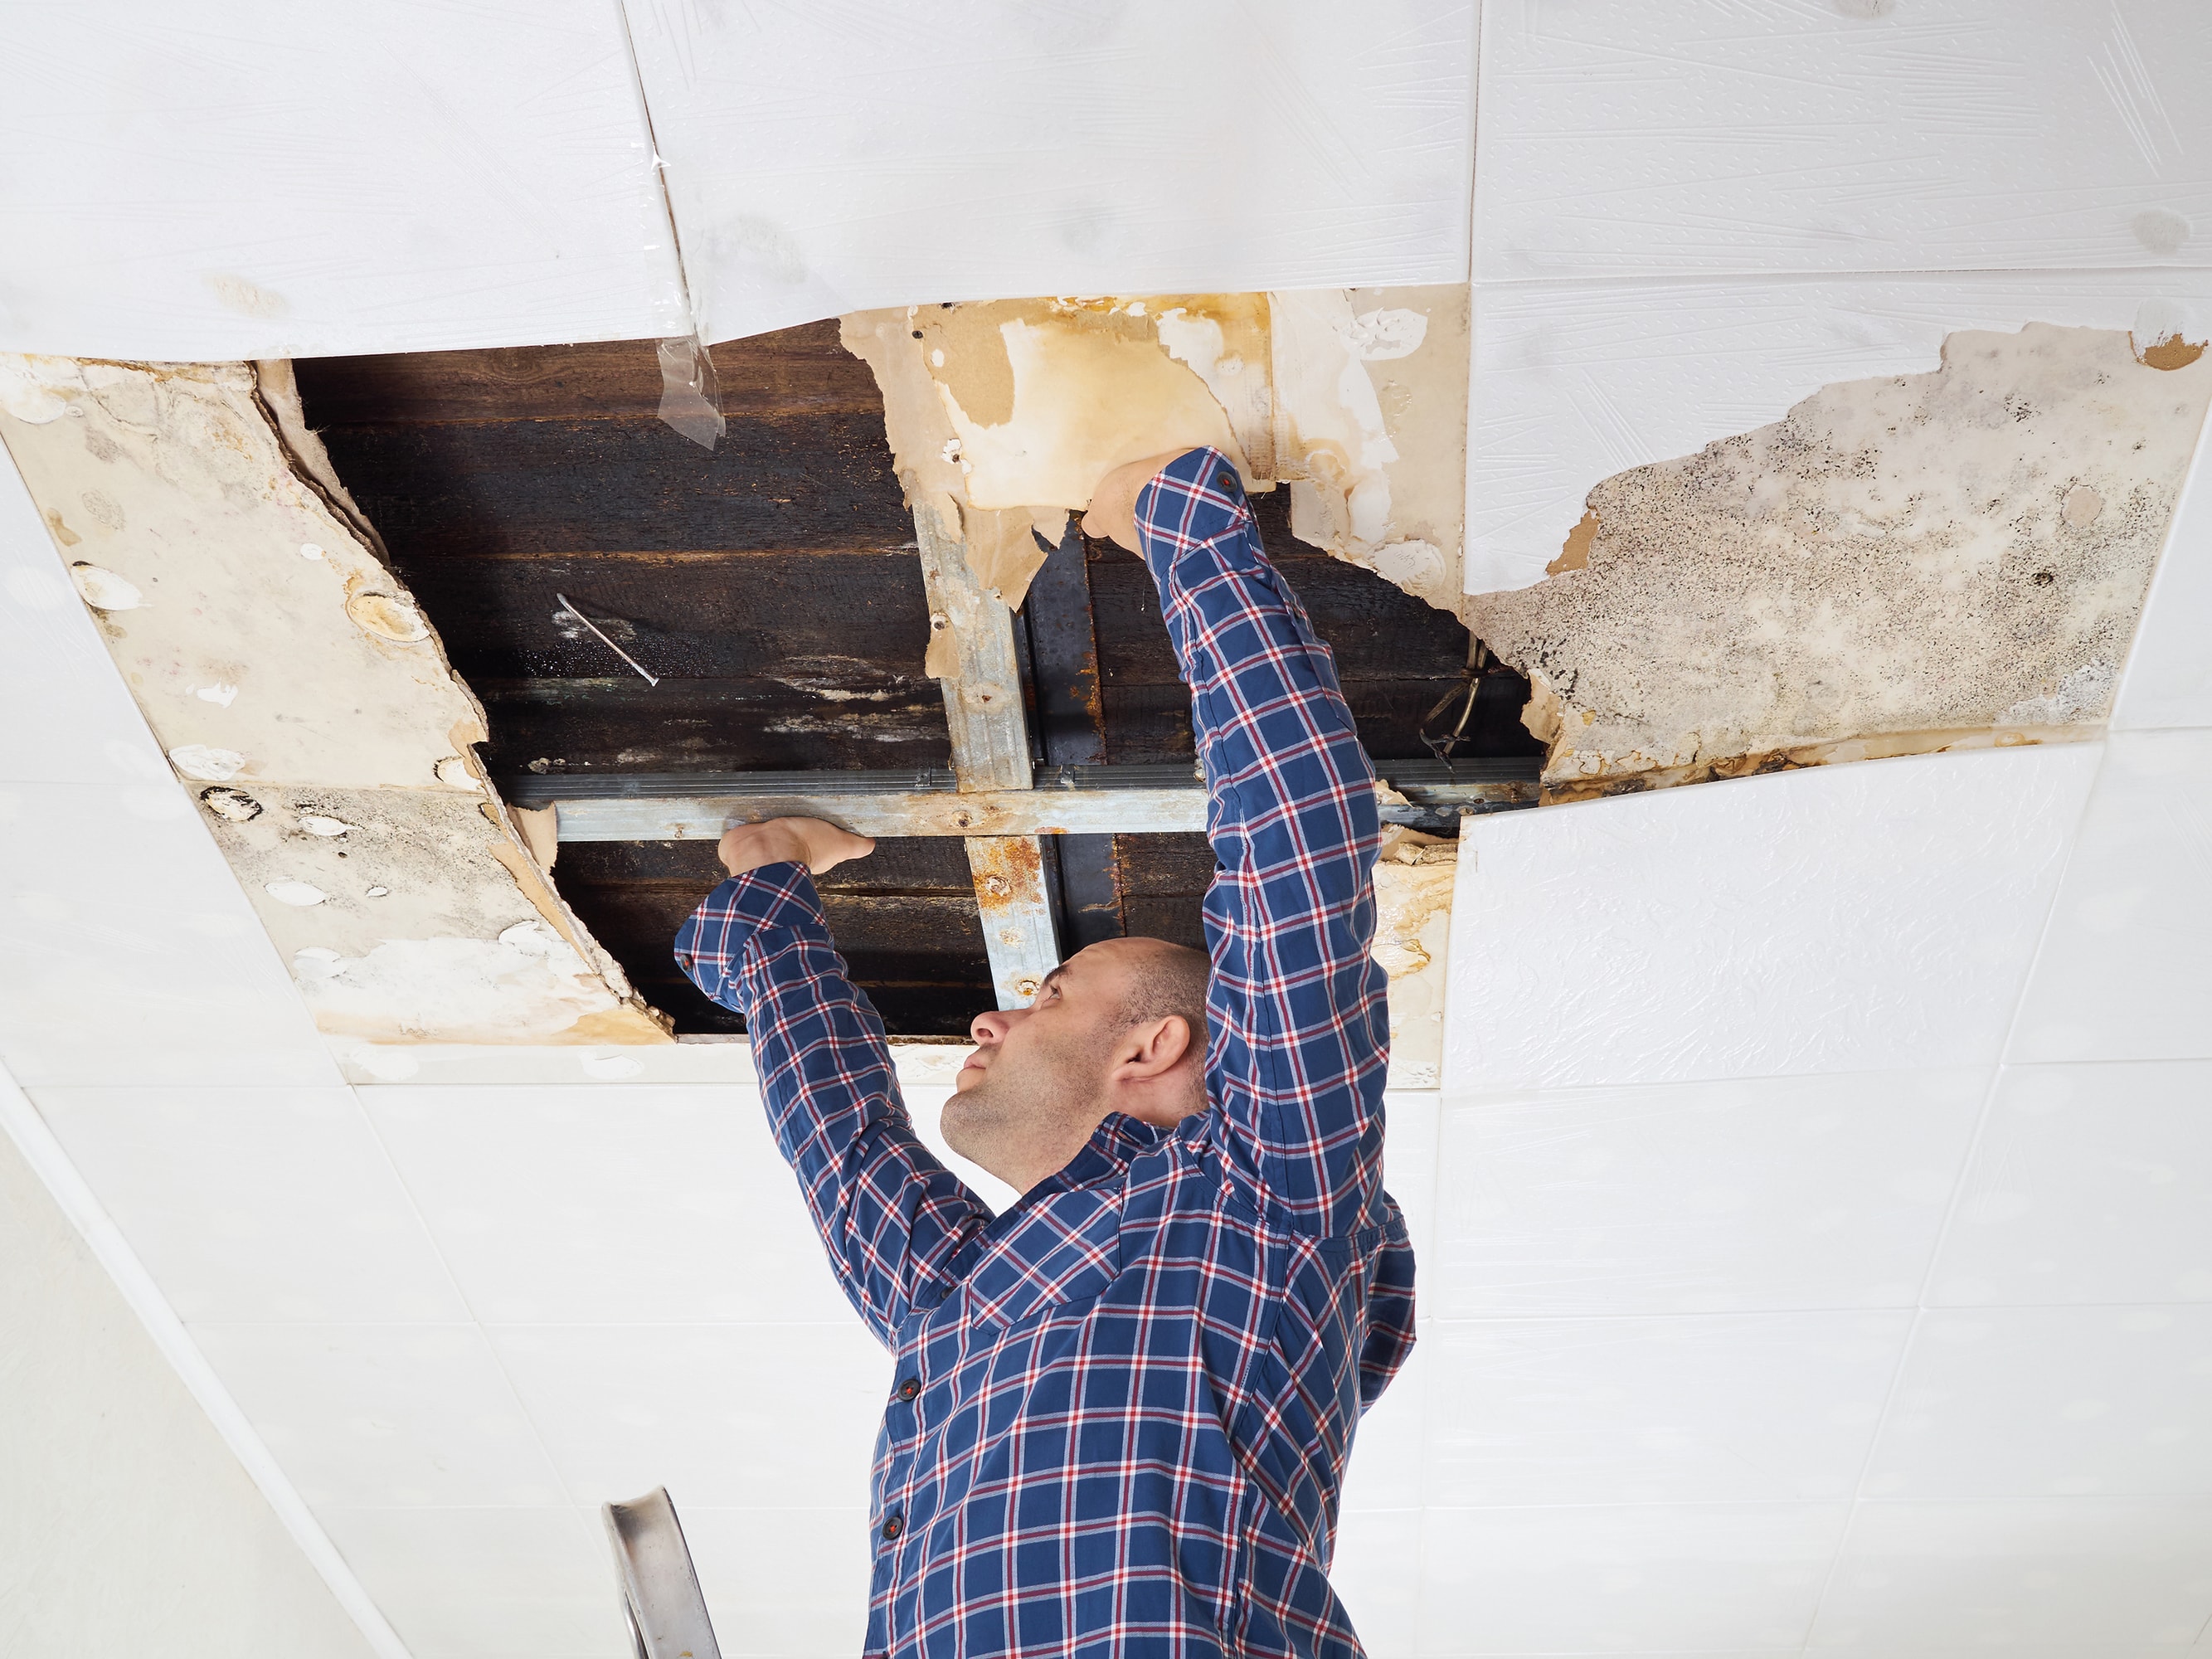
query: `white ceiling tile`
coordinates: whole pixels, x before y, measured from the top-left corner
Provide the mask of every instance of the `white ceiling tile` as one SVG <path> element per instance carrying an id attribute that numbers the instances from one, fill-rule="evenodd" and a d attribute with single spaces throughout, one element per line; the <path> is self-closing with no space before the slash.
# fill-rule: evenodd
<path id="1" fill-rule="evenodd" d="M 1944 1656 L 1986 1651 L 2118 1659 L 2137 1650 L 2172 1652 L 2185 1648 L 2212 1614 L 2212 1503 L 2200 1498 L 2063 1498 L 2031 1503 L 1945 1504 L 1863 1503 L 1857 1508 L 1808 1651 L 1891 1655 L 1911 1648 Z"/>
<path id="2" fill-rule="evenodd" d="M 1432 1246 L 1435 1232 L 1437 1160 L 1441 1118 L 1441 1097 L 1433 1091 L 1393 1091 L 1385 1097 L 1386 1144 L 1384 1152 L 1384 1188 L 1401 1206 L 1417 1257 L 1425 1256 Z"/>
<path id="3" fill-rule="evenodd" d="M 1344 1511 L 1413 1509 L 1420 1506 L 1431 1445 L 1429 1376 L 1435 1368 L 1438 1338 L 1434 1321 L 1424 1320 L 1413 1351 L 1380 1397 L 1359 1419 L 1340 1496 L 1340 1507 Z"/>
<path id="4" fill-rule="evenodd" d="M 578 1511 L 566 1508 L 325 1509 L 316 1516 L 416 1659 L 628 1659 L 631 1653 L 611 1551 Z"/>
<path id="5" fill-rule="evenodd" d="M 12 169 L 0 183 L 0 219 L 23 228 L 0 257 L 0 349 L 110 357 L 208 361 L 650 337 L 685 331 L 680 287 L 617 7 L 583 0 L 436 8 L 297 8 L 267 0 L 134 1 L 93 9 L 40 5 L 9 11 L 0 55 L 11 64 L 10 119 L 21 132 L 51 134 L 40 167 Z"/>
<path id="6" fill-rule="evenodd" d="M 1609 0 L 1564 8 L 1532 0 L 1504 0 L 1485 7 L 1475 244 L 1482 276 L 1638 276 L 1650 272 L 2129 266 L 2205 258 L 2203 228 L 2212 222 L 2212 119 L 2191 72 L 2212 56 L 2212 17 L 2186 0 L 2136 0 L 2106 6 L 2028 0 L 1994 13 L 1967 0 L 1927 0 L 1899 8 L 1875 0 L 1746 9 L 1723 0 L 1685 0 L 1663 7 Z"/>
<path id="7" fill-rule="evenodd" d="M 575 1499 L 586 1504 L 624 1499 L 665 1483 L 678 1506 L 767 1507 L 789 1504 L 798 1493 L 822 1507 L 866 1505 L 874 1439 L 895 1382 L 892 1358 L 852 1316 L 838 1323 L 810 1325 L 504 1326 L 490 1329 L 492 1342 Z"/>
<path id="8" fill-rule="evenodd" d="M 15 716 L 0 722 L 0 781 L 99 783 L 170 780 L 167 764 L 105 646 L 17 470 L 0 448 L 0 706 Z"/>
<path id="9" fill-rule="evenodd" d="M 2212 1495 L 2212 1433 L 2207 1433 L 2205 1401 L 2212 1397 L 2212 1306 L 2173 1304 L 2164 1306 L 1931 1310 L 1922 1316 L 1868 1468 L 1864 1494 L 1880 1499 L 1965 1500 L 2087 1495 Z"/>
<path id="10" fill-rule="evenodd" d="M 2212 325 L 2212 272 L 2202 271 L 2001 272 L 1836 278 L 1773 278 L 1679 282 L 1583 282 L 1477 287 L 1474 292 L 1465 585 L 1469 593 L 1523 586 L 1540 580 L 1583 513 L 1585 495 L 1604 478 L 1779 421 L 1791 406 L 1828 384 L 1937 370 L 1946 335 L 1960 330 L 2017 331 L 2028 322 L 2130 331 L 2147 304 L 2187 325 L 2194 339 Z M 2165 623 L 2137 651 L 2156 651 L 2181 678 L 2148 684 L 2197 685 L 2189 619 L 2202 613 L 2184 584 L 2161 601 L 2179 629 L 2168 647 Z"/>
<path id="11" fill-rule="evenodd" d="M 2212 726 L 2212 653 L 2204 648 L 2212 634 L 2212 447 L 2200 439 L 2191 476 L 2182 493 L 2115 702 L 2111 726 L 2117 731 L 2179 726 Z"/>
<path id="12" fill-rule="evenodd" d="M 2098 758 L 2098 744 L 2075 744 L 1857 762 L 1465 820 L 1455 895 L 1445 1092 L 1960 1066 L 1996 1060 Z"/>
<path id="13" fill-rule="evenodd" d="M 1795 1647 L 1808 1628 L 1847 1511 L 1841 1504 L 1729 1504 L 1428 1510 L 1424 1528 L 1420 1649 L 1425 1659 L 1507 1654 L 1780 1649 Z"/>
<path id="14" fill-rule="evenodd" d="M 568 1499 L 481 1330 L 472 1325 L 201 1324 L 191 1333 L 221 1379 L 305 1500 L 315 1507 L 552 1506 Z"/>
<path id="15" fill-rule="evenodd" d="M 1352 25 L 1322 0 L 1285 0 L 1269 9 L 1264 29 L 1239 11 L 1149 0 L 1102 9 L 970 0 L 926 10 L 878 6 L 861 19 L 829 8 L 755 6 L 732 13 L 672 0 L 629 10 L 692 288 L 715 340 L 870 307 L 1040 294 L 1151 293 L 1465 281 L 1475 9 L 1425 0 L 1372 0 Z"/>
<path id="16" fill-rule="evenodd" d="M 1903 1349 L 1911 1316 L 1899 1311 L 1443 1322 L 1424 1337 L 1431 1352 L 1425 1494 L 1429 1504 L 1444 1506 L 1850 1498 Z"/>
<path id="17" fill-rule="evenodd" d="M 209 1088 L 113 1089 L 39 1087 L 27 1091 L 74 1163 L 181 1318 L 198 1321 L 433 1321 L 465 1319 L 469 1312 L 358 1106 L 346 1089 Z"/>
<path id="18" fill-rule="evenodd" d="M 2020 1061 L 2212 1058 L 2212 729 L 2113 733 L 2105 744 L 2106 753 L 2027 986 L 2006 1058 Z"/>
<path id="19" fill-rule="evenodd" d="M 488 1322 L 855 1319 L 831 1274 L 791 1172 L 777 1153 L 756 1090 L 722 1085 L 581 1085 L 573 1087 L 409 1086 L 358 1090 L 477 1315 Z"/>
<path id="20" fill-rule="evenodd" d="M 719 1509 L 678 1503 L 678 1512 L 717 1635 L 718 1644 L 726 1659 L 772 1654 L 781 1659 L 847 1659 L 865 1647 L 873 1542 L 866 1509 Z"/>
<path id="21" fill-rule="evenodd" d="M 2212 1301 L 2212 1061 L 2015 1066 L 2001 1073 L 1958 1205 L 1938 1251 L 1928 1299 L 1937 1304 Z"/>
<path id="22" fill-rule="evenodd" d="M 1348 1611 L 1368 1659 L 1412 1659 L 1418 1650 L 1422 1514 L 1419 1509 L 1348 1511 L 1340 1519 L 1329 1581 Z"/>
<path id="23" fill-rule="evenodd" d="M 138 782 L 0 785 L 0 1056 L 21 1083 L 122 1084 L 213 1073 L 231 1080 L 335 1080 L 337 1073 L 266 934 L 175 778 L 156 757 Z"/>
<path id="24" fill-rule="evenodd" d="M 1962 1068 L 1934 1072 L 1753 1079 L 1635 1088 L 1562 1091 L 1453 1101 L 1446 1106 L 1440 1176 L 1438 1244 L 1422 1267 L 1425 1309 L 1444 1318 L 1911 1306 L 1925 1272 L 1987 1088 L 1987 1072 Z"/>

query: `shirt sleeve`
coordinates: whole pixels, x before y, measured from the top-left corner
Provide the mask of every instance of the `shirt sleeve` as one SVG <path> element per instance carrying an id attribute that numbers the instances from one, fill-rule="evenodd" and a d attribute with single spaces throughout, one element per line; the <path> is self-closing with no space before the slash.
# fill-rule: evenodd
<path id="1" fill-rule="evenodd" d="M 780 1152 L 792 1168 L 845 1293 L 878 1338 L 890 1346 L 908 1311 L 940 1302 L 968 1266 L 973 1242 L 992 1218 L 990 1209 L 918 1140 L 900 1094 L 881 1019 L 863 992 L 851 984 L 807 871 L 797 863 L 782 863 L 755 870 L 715 888 L 684 925 L 674 946 L 677 963 L 705 995 L 745 1017 L 764 1102 Z"/>
<path id="2" fill-rule="evenodd" d="M 1379 837 L 1374 774 L 1338 684 L 1332 655 L 1266 556 L 1235 470 L 1220 451 L 1202 448 L 1173 461 L 1139 494 L 1136 516 L 1144 558 L 1159 588 L 1163 615 L 1191 696 L 1195 740 L 1209 791 L 1207 833 L 1218 866 L 1204 908 L 1212 969 L 1208 1063 L 1209 1132 L 1224 1158 L 1255 1185 L 1273 1222 L 1295 1231 L 1335 1237 L 1375 1223 L 1382 1212 L 1382 1089 L 1389 1053 L 1385 975 L 1370 956 L 1375 919 L 1371 872 Z"/>

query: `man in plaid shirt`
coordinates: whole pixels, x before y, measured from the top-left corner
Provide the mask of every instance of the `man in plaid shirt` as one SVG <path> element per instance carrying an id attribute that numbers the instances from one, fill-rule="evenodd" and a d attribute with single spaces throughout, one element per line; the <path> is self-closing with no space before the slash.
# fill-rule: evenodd
<path id="1" fill-rule="evenodd" d="M 1342 1477 L 1357 1425 L 1413 1343 L 1413 1260 L 1402 1217 L 1381 1185 L 1387 1033 L 1384 976 L 1372 961 L 1375 782 L 1324 645 L 1266 556 L 1233 466 L 1219 451 L 1200 448 L 1124 467 L 1103 483 L 1085 527 L 1136 548 L 1152 572 L 1192 705 L 1218 870 L 1203 908 L 1210 956 L 1135 938 L 1092 945 L 1051 974 L 1030 1009 L 985 1013 L 942 1121 L 947 1142 L 1024 1194 L 998 1216 L 918 1142 L 901 1099 L 880 1020 L 835 951 L 810 875 L 872 846 L 820 821 L 788 819 L 732 830 L 721 849 L 732 873 L 682 928 L 676 957 L 706 994 L 745 1015 L 772 1125 L 853 1305 L 896 1358 L 872 1480 L 872 1583 L 867 1656 L 1358 1656 L 1358 1639 L 1328 1581 Z"/>

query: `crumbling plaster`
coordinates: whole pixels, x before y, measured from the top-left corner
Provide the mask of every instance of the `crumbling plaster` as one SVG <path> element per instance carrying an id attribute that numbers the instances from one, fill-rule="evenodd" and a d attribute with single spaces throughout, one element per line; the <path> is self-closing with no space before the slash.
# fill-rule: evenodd
<path id="1" fill-rule="evenodd" d="M 59 358 L 0 357 L 0 430 L 70 575 L 177 775 L 228 858 L 324 1030 L 392 1042 L 665 1042 L 665 1029 L 559 899 L 500 805 L 470 747 L 484 737 L 482 713 L 300 423 L 288 376 L 275 366 L 131 364 Z"/>
<path id="2" fill-rule="evenodd" d="M 2122 331 L 2031 325 L 2016 333 L 1966 331 L 1948 337 L 1938 370 L 1825 386 L 1773 424 L 1601 482 L 1544 582 L 1469 600 L 1469 623 L 1490 647 L 1533 680 L 1530 728 L 1552 744 L 1545 776 L 1551 799 L 1826 761 L 1962 746 L 2057 740 L 2100 731 L 2212 391 L 2212 368 L 2186 341 L 2136 342 Z"/>

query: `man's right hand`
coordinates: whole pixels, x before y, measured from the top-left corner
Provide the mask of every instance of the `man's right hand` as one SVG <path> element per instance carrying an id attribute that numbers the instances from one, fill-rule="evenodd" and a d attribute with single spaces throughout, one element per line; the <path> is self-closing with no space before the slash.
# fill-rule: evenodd
<path id="1" fill-rule="evenodd" d="M 1096 539 L 1109 539 L 1133 553 L 1142 551 L 1133 514 L 1139 495 L 1163 468 L 1189 452 L 1188 446 L 1132 462 L 1110 471 L 1100 481 L 1081 524 L 1083 533 Z"/>
<path id="2" fill-rule="evenodd" d="M 818 875 L 847 860 L 866 856 L 874 850 L 875 842 L 817 818 L 787 817 L 736 826 L 726 832 L 717 848 L 718 857 L 732 878 L 775 862 L 798 862 Z"/>

